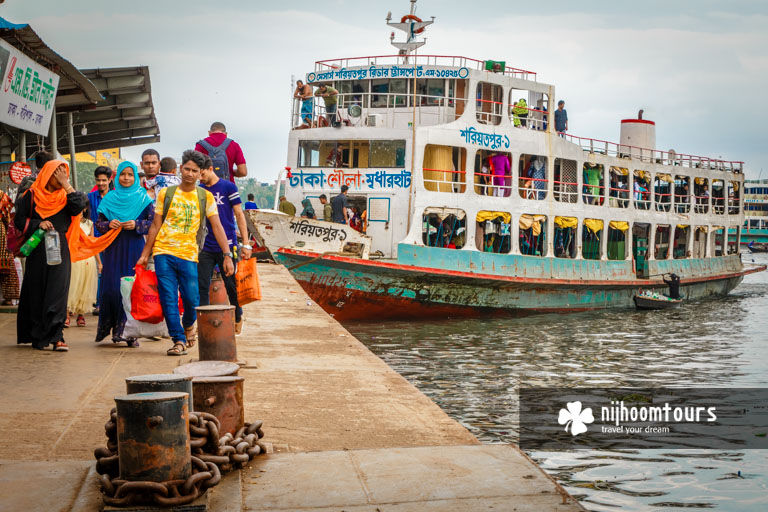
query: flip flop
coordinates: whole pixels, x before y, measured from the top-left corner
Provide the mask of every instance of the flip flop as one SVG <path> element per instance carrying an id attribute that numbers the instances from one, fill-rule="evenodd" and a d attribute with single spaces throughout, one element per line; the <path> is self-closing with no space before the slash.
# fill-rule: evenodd
<path id="1" fill-rule="evenodd" d="M 167 354 L 169 356 L 178 356 L 187 355 L 187 352 L 185 344 L 180 342 L 175 342 L 172 348 L 168 349 Z"/>
<path id="2" fill-rule="evenodd" d="M 57 342 L 56 342 L 53 348 L 53 351 L 65 352 L 69 351 L 69 347 L 67 345 L 64 341 L 59 341 Z"/>

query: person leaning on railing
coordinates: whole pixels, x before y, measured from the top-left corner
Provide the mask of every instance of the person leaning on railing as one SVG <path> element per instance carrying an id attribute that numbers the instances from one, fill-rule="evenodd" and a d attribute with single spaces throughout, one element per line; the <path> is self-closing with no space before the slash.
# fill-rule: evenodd
<path id="1" fill-rule="evenodd" d="M 340 123 L 337 119 L 338 90 L 326 84 L 321 84 L 314 95 L 323 98 L 325 106 L 328 123 L 332 126 L 339 127 Z"/>

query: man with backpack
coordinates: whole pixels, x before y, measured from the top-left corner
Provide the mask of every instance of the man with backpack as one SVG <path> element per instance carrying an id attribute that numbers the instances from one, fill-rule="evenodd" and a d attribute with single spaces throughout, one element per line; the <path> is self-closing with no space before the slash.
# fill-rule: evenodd
<path id="1" fill-rule="evenodd" d="M 201 169 L 200 185 L 214 197 L 220 220 L 226 234 L 228 246 L 235 255 L 234 262 L 236 267 L 239 256 L 246 261 L 251 255 L 252 247 L 249 243 L 249 239 L 245 216 L 242 209 L 242 203 L 237 186 L 232 182 L 220 179 L 214 172 L 213 167 Z M 209 289 L 214 269 L 218 265 L 221 269 L 223 265 L 224 254 L 213 234 L 209 232 L 206 237 L 203 247 L 199 254 L 198 277 L 200 300 L 200 306 L 209 305 Z M 238 302 L 238 293 L 236 280 L 234 275 L 222 276 L 230 304 L 235 306 L 235 333 L 240 335 L 243 322 L 242 315 L 243 311 Z M 237 252 L 238 243 L 236 231 L 236 224 L 243 240 L 240 253 Z"/>
<path id="2" fill-rule="evenodd" d="M 225 125 L 220 122 L 213 122 L 206 138 L 198 141 L 194 150 L 209 156 L 213 163 L 214 171 L 219 178 L 234 182 L 235 177 L 247 177 L 247 168 L 245 159 L 240 145 L 236 142 L 228 138 Z"/>
<path id="3" fill-rule="evenodd" d="M 148 232 L 145 247 L 136 265 L 146 266 L 149 256 L 153 254 L 158 283 L 158 292 L 167 327 L 174 345 L 167 353 L 172 356 L 187 355 L 187 347 L 193 347 L 196 339 L 196 308 L 199 304 L 198 275 L 197 265 L 199 252 L 206 235 L 206 216 L 223 255 L 222 272 L 228 276 L 234 273 L 233 255 L 230 250 L 226 234 L 219 218 L 215 199 L 211 193 L 197 186 L 201 171 L 212 166 L 211 158 L 196 151 L 188 150 L 182 154 L 181 183 L 161 190 L 158 195 L 153 223 Z M 178 303 L 179 293 L 184 307 L 184 318 L 180 319 Z"/>

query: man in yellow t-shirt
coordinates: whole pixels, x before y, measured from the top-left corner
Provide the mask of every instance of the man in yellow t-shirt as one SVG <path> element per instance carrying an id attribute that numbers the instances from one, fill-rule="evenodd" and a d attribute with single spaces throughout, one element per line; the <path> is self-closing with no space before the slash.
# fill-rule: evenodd
<path id="1" fill-rule="evenodd" d="M 201 210 L 201 194 L 205 199 L 205 213 L 217 242 L 224 254 L 223 273 L 228 276 L 234 273 L 234 265 L 226 234 L 219 219 L 217 205 L 211 193 L 196 186 L 201 170 L 212 167 L 210 156 L 188 149 L 182 156 L 181 183 L 177 188 L 171 187 L 161 190 L 157 199 L 153 223 L 148 232 L 145 247 L 136 265 L 146 266 L 149 256 L 153 254 L 158 283 L 158 292 L 168 330 L 174 344 L 167 354 L 177 356 L 188 354 L 186 348 L 194 345 L 196 336 L 195 327 L 196 315 L 195 308 L 199 306 L 199 297 L 197 267 L 199 249 L 198 244 L 198 232 L 205 224 Z M 183 319 L 179 315 L 178 298 L 180 294 L 184 308 Z M 166 195 L 172 193 L 172 198 L 165 213 Z"/>

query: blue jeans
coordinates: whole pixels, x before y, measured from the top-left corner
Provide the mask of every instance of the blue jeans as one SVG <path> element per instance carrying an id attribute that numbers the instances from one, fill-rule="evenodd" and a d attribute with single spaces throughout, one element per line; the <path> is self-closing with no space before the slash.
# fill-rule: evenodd
<path id="1" fill-rule="evenodd" d="M 192 326 L 196 320 L 196 313 L 195 308 L 199 306 L 198 275 L 196 262 L 184 260 L 173 255 L 154 255 L 155 269 L 158 281 L 158 293 L 169 334 L 174 342 L 181 342 L 186 344 L 186 337 L 183 330 Z M 180 293 L 184 309 L 183 319 L 180 319 L 178 303 Z"/>

